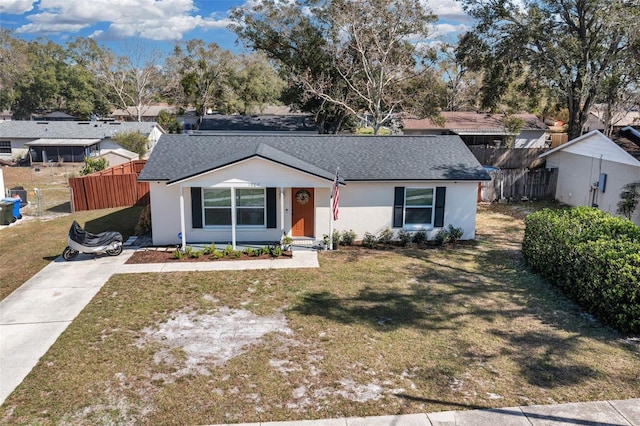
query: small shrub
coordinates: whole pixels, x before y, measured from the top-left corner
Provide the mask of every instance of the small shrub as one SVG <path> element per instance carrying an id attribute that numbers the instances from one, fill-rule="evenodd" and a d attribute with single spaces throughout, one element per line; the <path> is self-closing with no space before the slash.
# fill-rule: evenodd
<path id="1" fill-rule="evenodd" d="M 244 251 L 245 254 L 250 257 L 254 255 L 254 249 L 250 248 L 252 247 L 247 247 Z"/>
<path id="2" fill-rule="evenodd" d="M 219 250 L 214 250 L 211 254 L 211 256 L 215 259 L 220 259 L 224 257 L 225 255 L 223 251 Z"/>
<path id="3" fill-rule="evenodd" d="M 195 258 L 200 258 L 202 256 L 203 252 L 204 251 L 198 250 L 194 251 L 193 250 L 190 254 L 190 257 Z"/>
<path id="4" fill-rule="evenodd" d="M 214 243 L 211 243 L 211 244 L 203 248 L 203 254 L 205 255 L 209 255 L 213 253 L 216 249 L 216 247 Z"/>
<path id="5" fill-rule="evenodd" d="M 271 254 L 275 257 L 280 257 L 282 254 L 282 249 L 280 247 L 276 246 L 277 247 L 274 247 Z"/>
<path id="6" fill-rule="evenodd" d="M 96 157 L 86 157 L 84 160 L 84 164 L 82 169 L 80 171 L 80 175 L 85 176 L 93 173 L 99 171 L 106 169 L 108 165 L 107 159 L 103 157 L 98 158 Z"/>
<path id="7" fill-rule="evenodd" d="M 357 237 L 357 235 L 354 231 L 350 229 L 349 231 L 343 231 L 341 238 L 342 244 L 343 244 L 347 246 L 352 246 Z"/>
<path id="8" fill-rule="evenodd" d="M 385 245 L 389 245 L 393 239 L 394 235 L 394 233 L 391 229 L 387 227 L 387 228 L 383 229 L 378 236 L 378 242 Z"/>
<path id="9" fill-rule="evenodd" d="M 461 239 L 464 233 L 464 230 L 460 227 L 456 228 L 449 224 L 448 228 L 451 238 L 452 243 Z"/>
<path id="10" fill-rule="evenodd" d="M 223 251 L 224 255 L 225 256 L 229 255 L 233 250 L 233 246 L 231 244 L 227 244 L 227 245 Z"/>
<path id="11" fill-rule="evenodd" d="M 235 258 L 240 258 L 242 256 L 243 252 L 239 250 L 235 250 L 231 252 L 231 255 Z"/>
<path id="12" fill-rule="evenodd" d="M 436 236 L 436 242 L 440 245 L 444 245 L 458 241 L 462 236 L 464 232 L 461 228 L 456 228 L 449 224 L 447 228 L 444 228 L 439 231 Z"/>
<path id="13" fill-rule="evenodd" d="M 152 225 L 151 220 L 151 210 L 150 205 L 146 205 L 142 210 L 139 216 L 138 221 L 135 227 L 135 232 L 134 230 L 135 235 L 139 235 L 150 234 Z"/>
<path id="14" fill-rule="evenodd" d="M 426 243 L 427 241 L 427 235 L 425 230 L 420 230 L 413 234 L 412 241 L 417 245 L 422 245 Z"/>
<path id="15" fill-rule="evenodd" d="M 376 236 L 368 232 L 365 232 L 365 234 L 362 243 L 363 246 L 369 248 L 375 248 L 376 246 L 377 240 Z"/>
<path id="16" fill-rule="evenodd" d="M 409 232 L 404 230 L 400 230 L 398 233 L 398 238 L 402 247 L 410 247 L 412 244 L 412 234 Z"/>
<path id="17" fill-rule="evenodd" d="M 179 249 L 176 250 L 172 253 L 174 259 L 182 259 L 184 255 L 184 253 Z"/>
<path id="18" fill-rule="evenodd" d="M 334 249 L 338 247 L 340 243 L 341 239 L 341 235 L 339 231 L 338 230 L 334 230 L 332 236 L 332 241 L 333 247 Z"/>
<path id="19" fill-rule="evenodd" d="M 185 253 L 187 256 L 191 256 L 192 252 L 193 252 L 193 248 L 190 246 L 186 246 L 185 249 Z"/>
<path id="20" fill-rule="evenodd" d="M 258 248 L 253 251 L 254 255 L 254 256 L 259 257 L 263 254 L 263 250 L 262 248 Z"/>

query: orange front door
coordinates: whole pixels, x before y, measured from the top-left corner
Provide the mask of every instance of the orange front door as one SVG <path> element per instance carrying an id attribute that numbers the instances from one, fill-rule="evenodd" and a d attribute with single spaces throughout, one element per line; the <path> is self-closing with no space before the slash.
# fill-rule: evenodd
<path id="1" fill-rule="evenodd" d="M 305 236 L 310 237 L 314 236 L 314 188 L 292 188 L 292 228 L 291 232 L 292 236 L 297 237 Z"/>

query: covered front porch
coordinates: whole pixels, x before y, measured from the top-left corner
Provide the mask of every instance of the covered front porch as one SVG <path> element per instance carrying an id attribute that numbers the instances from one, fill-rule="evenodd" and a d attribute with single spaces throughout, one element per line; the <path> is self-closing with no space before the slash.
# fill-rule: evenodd
<path id="1" fill-rule="evenodd" d="M 327 226 L 331 216 L 320 213 L 328 208 L 331 182 L 323 186 L 265 187 L 237 182 L 228 185 L 224 183 L 209 187 L 200 187 L 184 186 L 180 188 L 180 244 L 183 249 L 190 244 L 219 242 L 230 244 L 235 251 L 242 246 L 252 245 L 279 244 L 284 237 L 290 237 L 296 247 L 313 247 L 318 245 L 321 238 L 321 229 Z"/>

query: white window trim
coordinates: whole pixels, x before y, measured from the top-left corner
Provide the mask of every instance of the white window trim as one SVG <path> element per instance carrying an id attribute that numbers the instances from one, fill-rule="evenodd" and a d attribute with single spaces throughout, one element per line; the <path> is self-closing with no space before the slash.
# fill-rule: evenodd
<path id="1" fill-rule="evenodd" d="M 404 187 L 403 220 L 403 225 L 402 229 L 409 230 L 430 230 L 434 229 L 436 193 L 436 187 Z M 432 190 L 432 201 L 431 205 L 411 206 L 407 207 L 407 190 L 417 190 L 415 189 L 424 190 Z M 416 224 L 406 223 L 407 217 L 407 208 L 412 209 L 427 208 L 431 208 L 431 214 L 430 223 L 426 224 L 424 223 L 420 224 Z"/>
<path id="2" fill-rule="evenodd" d="M 266 188 L 248 188 L 244 187 L 238 188 L 232 188 L 217 187 L 213 188 L 201 188 L 202 194 L 202 211 L 203 229 L 216 230 L 225 230 L 232 229 L 234 226 L 238 228 L 238 231 L 247 230 L 266 229 L 267 225 L 267 198 Z M 238 207 L 236 202 L 237 192 L 249 189 L 261 189 L 263 192 L 263 223 L 256 225 L 253 224 L 249 225 L 237 223 L 237 216 L 238 210 L 245 208 L 258 208 L 254 206 L 246 206 Z M 231 197 L 231 205 L 227 207 L 221 207 L 217 206 L 209 207 L 205 207 L 205 190 L 214 190 L 229 190 Z M 206 210 L 209 209 L 231 210 L 231 222 L 227 225 L 210 225 L 206 223 Z"/>

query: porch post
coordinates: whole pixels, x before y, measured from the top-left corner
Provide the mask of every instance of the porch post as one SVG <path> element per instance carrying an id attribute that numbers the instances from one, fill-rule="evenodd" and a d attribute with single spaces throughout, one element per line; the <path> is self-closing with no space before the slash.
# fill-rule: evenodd
<path id="1" fill-rule="evenodd" d="M 284 234 L 284 228 L 285 230 L 284 223 L 285 218 L 284 209 L 284 187 L 280 187 L 280 220 L 281 226 L 280 228 L 282 233 L 281 238 Z"/>
<path id="2" fill-rule="evenodd" d="M 237 224 L 236 205 L 236 188 L 231 186 L 231 207 L 232 215 L 231 219 L 232 229 L 232 246 L 233 250 L 236 250 L 236 228 Z"/>
<path id="3" fill-rule="evenodd" d="M 182 185 L 180 188 L 180 212 L 181 246 L 181 250 L 184 251 L 186 250 L 186 229 L 185 220 L 184 205 L 185 207 L 184 198 L 184 188 Z"/>

